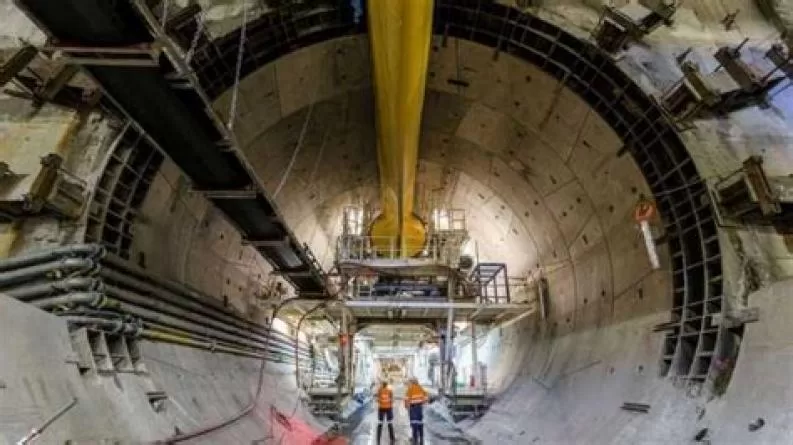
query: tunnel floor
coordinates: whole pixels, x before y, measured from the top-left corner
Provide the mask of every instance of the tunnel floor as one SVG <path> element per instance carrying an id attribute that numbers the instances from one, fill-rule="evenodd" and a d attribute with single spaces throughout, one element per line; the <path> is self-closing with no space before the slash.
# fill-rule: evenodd
<path id="1" fill-rule="evenodd" d="M 424 432 L 425 436 L 424 445 L 457 444 L 470 444 L 470 440 L 460 437 L 455 437 L 456 435 L 444 421 L 439 419 L 430 412 L 429 408 L 425 408 L 424 419 L 425 425 Z M 395 445 L 411 445 L 411 430 L 407 410 L 402 403 L 405 391 L 405 386 L 396 386 L 392 388 L 394 393 L 394 427 L 396 439 Z M 377 410 L 376 403 L 373 403 L 364 416 L 362 421 L 350 436 L 349 445 L 377 445 Z M 380 444 L 389 444 L 388 429 L 384 423 Z"/>

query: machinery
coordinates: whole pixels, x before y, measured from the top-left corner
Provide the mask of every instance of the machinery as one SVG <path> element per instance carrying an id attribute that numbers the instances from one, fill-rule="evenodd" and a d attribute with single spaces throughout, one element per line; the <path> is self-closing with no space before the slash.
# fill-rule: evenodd
<path id="1" fill-rule="evenodd" d="M 85 182 L 62 168 L 63 158 L 55 153 L 38 153 L 34 150 L 29 150 L 0 163 L 0 220 L 10 220 L 36 214 L 45 213 L 52 214 L 64 218 L 74 219 L 80 216 L 85 206 L 88 192 Z"/>
<path id="2" fill-rule="evenodd" d="M 782 81 L 785 77 L 773 75 L 776 70 L 763 74 L 757 66 L 743 60 L 741 50 L 748 40 L 744 40 L 740 45 L 734 48 L 725 46 L 718 49 L 714 55 L 719 64 L 716 70 L 708 74 L 703 73 L 695 63 L 687 60 L 685 55 L 677 59 L 684 76 L 664 93 L 660 99 L 663 108 L 677 124 L 684 124 L 689 120 L 709 115 L 723 115 L 743 108 L 765 104 L 768 93 Z"/>
<path id="3" fill-rule="evenodd" d="M 675 0 L 641 0 L 637 3 L 630 3 L 620 7 L 605 6 L 598 23 L 593 32 L 593 36 L 598 47 L 609 53 L 615 53 L 626 48 L 632 42 L 636 42 L 662 25 L 670 26 L 676 9 Z"/>
<path id="4" fill-rule="evenodd" d="M 762 158 L 758 156 L 752 156 L 744 161 L 743 168 L 714 184 L 713 189 L 714 200 L 718 205 L 722 219 L 728 219 L 732 221 L 746 224 L 765 225 L 774 225 L 781 233 L 790 233 L 793 228 L 793 179 L 787 176 L 777 177 L 768 177 L 764 171 Z"/>

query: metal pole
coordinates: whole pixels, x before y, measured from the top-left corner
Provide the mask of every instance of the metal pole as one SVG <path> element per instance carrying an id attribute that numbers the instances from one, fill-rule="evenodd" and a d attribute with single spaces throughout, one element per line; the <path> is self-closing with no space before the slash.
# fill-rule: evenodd
<path id="1" fill-rule="evenodd" d="M 657 251 L 655 243 L 650 228 L 649 221 L 643 219 L 640 223 L 642 234 L 644 238 L 645 243 L 652 269 L 656 270 L 660 268 L 660 262 Z"/>
<path id="2" fill-rule="evenodd" d="M 479 367 L 478 362 L 478 356 L 476 336 L 476 330 L 475 323 L 472 319 L 470 323 L 471 339 L 471 347 L 472 365 L 472 369 L 473 387 L 479 386 L 479 380 L 478 371 Z"/>
<path id="3" fill-rule="evenodd" d="M 72 400 L 55 413 L 40 426 L 36 428 L 33 428 L 29 434 L 17 441 L 16 445 L 25 445 L 30 443 L 41 435 L 49 426 L 77 404 L 79 399 L 73 397 Z"/>
<path id="4" fill-rule="evenodd" d="M 443 371 L 446 375 L 451 369 L 451 358 L 453 342 L 452 335 L 453 337 L 454 310 L 452 305 L 448 311 L 447 328 L 446 341 L 445 366 Z M 451 375 L 449 373 L 446 383 L 450 390 L 453 386 L 455 382 L 451 380 Z"/>
<path id="5" fill-rule="evenodd" d="M 353 344 L 353 340 L 355 328 L 354 323 L 348 323 L 347 344 L 348 361 L 347 363 L 348 367 L 347 374 L 347 386 L 351 393 L 354 388 L 355 383 L 355 367 L 356 363 L 355 356 L 355 349 Z"/>
<path id="6" fill-rule="evenodd" d="M 504 280 L 504 284 L 506 291 L 506 303 L 511 303 L 511 298 L 510 287 L 508 271 L 507 266 L 505 263 L 503 267 Z"/>
<path id="7" fill-rule="evenodd" d="M 436 330 L 438 334 L 442 336 L 441 341 L 439 347 L 439 360 L 437 372 L 438 372 L 438 379 L 434 383 L 438 384 L 439 388 L 439 394 L 442 396 L 444 393 L 445 384 L 444 367 L 445 367 L 446 343 L 447 341 L 441 332 L 442 332 L 442 327 L 440 322 L 437 322 L 436 326 Z"/>
<path id="8" fill-rule="evenodd" d="M 348 342 L 344 341 L 348 332 L 348 322 L 349 322 L 347 314 L 343 311 L 342 316 L 341 335 L 339 339 L 339 353 L 340 357 L 339 370 L 340 375 L 339 376 L 338 388 L 339 396 L 341 396 L 343 386 L 346 390 L 347 371 L 348 367 L 347 361 L 347 348 Z"/>

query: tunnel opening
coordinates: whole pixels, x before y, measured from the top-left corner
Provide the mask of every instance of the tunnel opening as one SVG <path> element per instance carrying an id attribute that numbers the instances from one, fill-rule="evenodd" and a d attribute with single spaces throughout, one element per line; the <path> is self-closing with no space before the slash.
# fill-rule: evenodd
<path id="1" fill-rule="evenodd" d="M 528 400 L 537 395 L 514 386 L 517 377 L 531 375 L 537 385 L 548 391 L 558 386 L 575 386 L 579 373 L 604 366 L 613 375 L 616 367 L 579 351 L 561 366 L 551 358 L 572 343 L 603 340 L 593 333 L 601 328 L 621 329 L 623 321 L 642 317 L 659 307 L 667 309 L 672 320 L 657 324 L 654 329 L 664 333 L 662 345 L 647 342 L 642 346 L 657 349 L 658 377 L 672 377 L 692 389 L 708 384 L 715 393 L 722 393 L 729 381 L 744 328 L 726 328 L 716 323 L 727 311 L 717 222 L 708 191 L 676 130 L 654 99 L 646 94 L 610 58 L 586 42 L 529 13 L 495 3 L 437 1 L 432 54 L 486 54 L 496 71 L 505 60 L 517 60 L 533 69 L 518 69 L 520 83 L 543 86 L 544 76 L 554 79 L 556 98 L 552 108 L 564 103 L 562 92 L 572 91 L 597 118 L 604 120 L 622 143 L 608 158 L 620 159 L 641 172 L 638 181 L 624 180 L 625 202 L 652 196 L 660 213 L 657 238 L 651 241 L 660 248 L 671 282 L 656 278 L 651 271 L 628 283 L 613 284 L 619 269 L 627 264 L 609 263 L 607 273 L 597 265 L 627 250 L 635 253 L 638 242 L 615 240 L 628 233 L 604 234 L 606 228 L 568 222 L 593 200 L 587 185 L 561 198 L 546 190 L 560 190 L 575 181 L 551 166 L 541 151 L 526 148 L 542 131 L 503 125 L 515 116 L 465 92 L 515 81 L 491 76 L 489 86 L 475 75 L 481 62 L 430 65 L 429 77 L 446 86 L 446 90 L 436 84 L 426 92 L 429 130 L 422 141 L 428 147 L 420 161 L 421 186 L 431 191 L 437 181 L 443 191 L 452 191 L 444 206 L 425 205 L 429 224 L 462 206 L 472 214 L 471 241 L 459 246 L 467 261 L 458 267 L 478 285 L 477 297 L 510 303 L 509 278 L 522 292 L 519 303 L 534 301 L 541 308 L 526 317 L 454 327 L 450 334 L 436 326 L 417 327 L 423 316 L 410 317 L 413 307 L 364 308 L 373 327 L 356 326 L 361 338 L 338 336 L 334 352 L 349 347 L 352 359 L 347 363 L 318 360 L 313 341 L 295 340 L 294 353 L 284 346 L 274 354 L 285 362 L 311 362 L 308 384 L 297 378 L 296 386 L 313 387 L 316 375 L 322 386 L 336 392 L 327 398 L 329 412 L 343 411 L 335 402 L 337 390 L 329 376 L 348 365 L 368 379 L 378 373 L 357 368 L 366 363 L 395 368 L 393 375 L 379 378 L 401 382 L 410 374 L 426 375 L 428 386 L 434 386 L 445 354 L 466 358 L 450 367 L 456 375 L 443 376 L 453 382 L 449 388 L 480 388 L 486 380 L 507 382 L 507 386 L 491 388 L 505 395 L 505 389 L 516 389 Z M 186 48 L 196 44 L 192 65 L 203 87 L 214 101 L 234 87 L 236 55 L 241 54 L 243 81 L 285 58 L 322 47 L 339 55 L 365 40 L 365 24 L 359 23 L 346 5 L 313 10 L 304 5 L 276 10 L 251 21 L 245 47 L 239 48 L 239 30 L 213 40 L 193 20 L 171 30 Z M 91 205 L 101 217 L 94 218 L 88 236 L 127 260 L 138 257 L 140 268 L 156 268 L 157 256 L 131 247 L 135 214 L 144 208 L 143 197 L 157 187 L 152 176 L 164 162 L 134 128 L 121 132 L 124 141 L 115 151 Z M 354 204 L 371 209 L 371 190 L 361 192 L 372 180 L 355 151 L 333 153 L 353 165 L 356 181 L 344 182 L 347 189 L 331 198 L 322 197 L 322 191 L 285 189 L 281 204 L 300 194 L 301 204 L 330 208 L 320 225 L 331 228 L 315 236 L 335 249 L 330 262 L 367 259 L 364 231 L 345 232 L 348 222 L 346 209 Z M 379 270 L 371 280 L 334 283 L 360 300 L 398 297 L 448 299 L 452 294 L 465 292 L 450 286 L 448 276 L 394 276 Z M 340 110 L 349 113 L 350 102 L 360 105 L 365 115 L 372 98 L 365 88 L 313 101 L 277 117 L 258 139 L 280 138 L 278 132 L 315 124 Z M 388 350 L 399 348 L 402 335 L 417 335 L 408 341 L 418 345 L 422 367 L 409 373 L 405 359 L 372 359 L 365 337 L 390 335 Z M 319 264 L 309 248 L 268 236 L 258 241 L 257 249 L 285 258 L 280 248 L 285 244 L 307 254 L 299 260 Z M 475 144 L 459 128 L 475 128 L 485 134 L 511 134 L 517 142 L 509 146 L 494 138 Z M 231 309 L 242 283 L 227 279 L 219 292 L 225 309 Z M 562 164 L 587 163 L 575 157 L 598 142 L 584 137 L 564 156 Z M 255 226 L 256 219 L 242 207 L 216 202 L 233 219 Z M 358 409 L 367 404 L 371 382 L 355 381 Z M 274 224 L 289 235 L 301 212 L 288 208 L 289 217 Z M 620 204 L 599 202 L 592 221 L 610 213 L 621 213 Z M 436 258 L 433 253 L 447 241 L 433 237 L 417 259 Z M 299 282 L 315 282 L 310 270 L 287 270 L 286 276 Z M 519 110 L 532 105 L 532 97 L 511 97 L 505 108 Z M 477 405 L 453 420 L 480 418 L 490 405 Z M 552 224 L 561 234 L 562 243 L 541 239 Z M 314 167 L 299 164 L 296 171 L 320 170 L 325 136 Z M 404 319 L 385 334 L 371 334 L 376 326 L 389 325 L 394 319 Z M 565 116 L 549 112 L 540 123 L 550 127 Z M 264 156 L 272 156 L 273 165 L 289 158 L 271 147 Z M 285 297 L 275 283 L 261 299 Z M 219 241 L 234 236 L 233 228 L 220 227 Z M 327 321 L 334 330 L 344 317 L 339 311 Z M 592 167 L 613 175 L 611 160 Z M 200 223 L 214 239 L 218 227 L 209 226 L 210 217 Z M 179 178 L 169 187 L 188 192 L 189 186 Z M 646 362 L 632 369 L 639 376 L 652 366 Z M 320 129 L 332 137 L 349 137 L 334 133 L 331 125 Z M 514 186 L 516 177 L 530 185 L 525 190 Z M 510 277 L 506 271 L 530 271 L 519 277 Z M 451 131 L 443 127 L 455 119 L 458 127 Z M 339 81 L 348 81 L 349 71 L 338 74 Z M 504 285 L 492 279 L 503 271 Z M 229 331 L 214 332 L 222 341 Z M 534 251 L 521 245 L 535 243 Z M 331 275 L 341 275 L 337 264 Z M 317 291 L 311 297 L 328 297 Z M 286 315 L 298 320 L 300 313 Z"/>
<path id="2" fill-rule="evenodd" d="M 740 336 L 733 336 L 713 326 L 712 318 L 723 312 L 722 273 L 716 221 L 707 189 L 674 126 L 654 99 L 645 93 L 604 53 L 594 46 L 531 14 L 493 2 L 438 0 L 434 20 L 435 45 L 445 45 L 451 37 L 479 43 L 493 49 L 494 60 L 502 53 L 512 55 L 537 67 L 559 80 L 563 86 L 575 92 L 610 125 L 624 143 L 618 155 L 629 153 L 648 184 L 663 220 L 662 238 L 667 242 L 672 263 L 672 321 L 660 355 L 662 375 L 671 375 L 701 383 L 706 380 L 712 359 L 720 354 L 710 345 L 740 342 Z M 318 9 L 306 19 L 305 11 L 275 11 L 256 20 L 248 31 L 253 42 L 243 50 L 243 75 L 292 52 L 322 41 L 365 32 L 366 23 L 352 21 L 352 10 L 344 4 L 337 9 Z M 199 45 L 193 63 L 203 86 L 213 98 L 233 86 L 232 62 L 219 56 L 235 57 L 239 48 L 239 32 L 235 31 L 213 41 L 207 39 Z M 183 42 L 189 42 L 195 29 L 194 24 L 178 32 Z"/>

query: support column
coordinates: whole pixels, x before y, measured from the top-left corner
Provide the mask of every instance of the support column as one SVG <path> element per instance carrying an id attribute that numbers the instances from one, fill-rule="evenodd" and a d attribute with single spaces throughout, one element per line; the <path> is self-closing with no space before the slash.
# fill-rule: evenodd
<path id="1" fill-rule="evenodd" d="M 453 349 L 453 334 L 454 330 L 453 326 L 454 322 L 454 310 L 451 306 L 448 311 L 446 341 L 446 350 L 444 355 L 445 361 L 445 366 L 443 366 L 443 372 L 446 377 L 445 378 L 446 386 L 443 388 L 444 392 L 447 388 L 451 392 L 454 382 L 451 378 L 452 361 L 451 357 Z"/>
<path id="2" fill-rule="evenodd" d="M 348 321 L 347 343 L 348 353 L 347 388 L 352 392 L 355 387 L 355 368 L 356 360 L 354 341 L 354 337 L 356 330 L 356 326 L 354 321 Z"/>
<path id="3" fill-rule="evenodd" d="M 437 383 L 439 387 L 439 394 L 442 395 L 444 394 L 445 382 L 445 378 L 446 350 L 447 339 L 443 333 L 443 329 L 442 322 L 438 321 L 436 324 L 436 331 L 441 338 L 439 346 L 438 378 Z"/>
<path id="4" fill-rule="evenodd" d="M 471 374 L 473 378 L 473 386 L 478 388 L 479 384 L 479 372 L 477 344 L 476 339 L 476 329 L 475 324 L 472 320 L 470 325 L 471 339 L 471 346 L 472 366 L 472 370 Z"/>
<path id="5" fill-rule="evenodd" d="M 339 376 L 337 384 L 339 396 L 343 393 L 347 385 L 349 363 L 348 354 L 349 341 L 345 341 L 347 335 L 349 330 L 349 322 L 347 314 L 343 310 L 342 314 L 341 327 L 339 339 Z"/>

